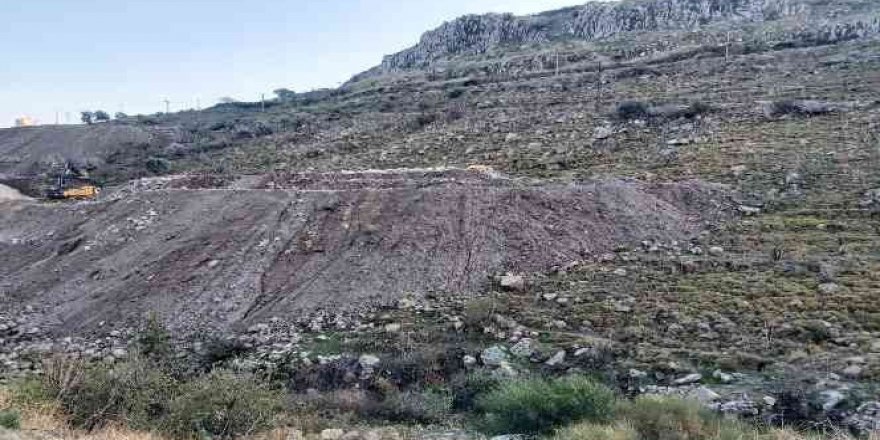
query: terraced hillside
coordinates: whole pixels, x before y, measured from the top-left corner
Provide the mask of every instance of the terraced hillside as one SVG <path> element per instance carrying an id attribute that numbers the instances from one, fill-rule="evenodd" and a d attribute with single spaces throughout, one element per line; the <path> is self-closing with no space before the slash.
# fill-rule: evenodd
<path id="1" fill-rule="evenodd" d="M 322 363 L 346 372 L 364 352 L 388 359 L 419 352 L 437 355 L 425 377 L 443 376 L 445 365 L 481 364 L 499 374 L 580 371 L 602 374 L 632 394 L 645 392 L 694 395 L 725 411 L 763 417 L 763 421 L 843 424 L 861 431 L 880 423 L 877 396 L 880 362 L 880 52 L 878 5 L 871 1 L 747 1 L 662 0 L 579 7 L 522 18 L 507 16 L 467 17 L 428 33 L 422 41 L 337 89 L 282 94 L 264 108 L 254 103 L 222 104 L 205 111 L 131 118 L 84 130 L 157 130 L 164 135 L 148 148 L 102 153 L 92 167 L 110 184 L 123 184 L 102 202 L 68 205 L 17 204 L 0 219 L 0 300 L 23 307 L 23 319 L 7 314 L 0 329 L 9 372 L 36 367 L 17 360 L 37 346 L 104 356 L 126 344 L 132 329 L 107 323 L 129 322 L 154 308 L 168 319 L 246 324 L 232 339 L 248 346 L 248 365 L 269 370 Z M 85 246 L 118 246 L 128 252 L 146 243 L 153 260 L 89 257 L 89 270 L 70 277 L 72 254 L 86 254 Z M 165 209 L 190 212 L 160 234 L 101 235 L 112 224 L 134 228 Z M 184 187 L 128 193 L 127 178 L 178 173 L 195 175 Z M 212 276 L 212 269 L 228 275 L 248 264 L 258 266 L 271 301 L 256 299 L 255 281 Z M 377 174 L 366 170 L 423 169 L 455 166 L 452 181 L 401 177 L 405 170 Z M 465 225 L 494 231 L 476 238 L 455 235 L 462 211 L 479 210 Z M 337 294 L 371 303 L 353 315 L 327 299 Z M 38 237 L 53 216 L 70 217 L 61 236 Z M 716 189 L 730 197 L 705 197 L 705 191 L 656 192 L 668 186 Z M 364 229 L 345 235 L 346 212 L 357 212 Z M 286 205 L 306 204 L 302 219 L 279 218 Z M 473 262 L 473 281 L 446 283 Z M 470 167 L 508 177 L 502 184 L 463 169 Z M 67 306 L 72 294 L 101 307 L 76 309 Z M 708 200 L 720 200 L 736 214 L 715 215 Z M 313 249 L 306 256 L 302 246 L 343 246 L 342 254 Z M 341 254 L 322 279 L 307 275 Z M 49 330 L 60 328 L 78 337 L 65 343 Z M 435 240 L 434 229 L 449 230 L 452 241 Z M 301 276 L 324 280 L 301 291 Z M 77 331 L 109 334 L 99 343 Z M 48 266 L 54 278 L 33 283 Z M 215 253 L 229 255 L 237 267 L 228 267 Z M 110 274 L 99 267 L 110 263 L 124 266 Z M 423 196 L 442 187 L 443 198 Z M 163 241 L 181 239 L 173 252 Z M 272 252 L 258 250 L 265 237 Z M 38 297 L 51 290 L 51 303 Z M 393 254 L 396 245 L 410 253 Z"/>

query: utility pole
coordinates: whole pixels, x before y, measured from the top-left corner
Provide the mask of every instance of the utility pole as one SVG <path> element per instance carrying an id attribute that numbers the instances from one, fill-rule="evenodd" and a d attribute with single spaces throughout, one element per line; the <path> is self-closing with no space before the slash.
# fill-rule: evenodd
<path id="1" fill-rule="evenodd" d="M 731 35 L 730 31 L 728 31 L 726 36 L 725 51 L 725 61 L 729 61 L 730 55 L 730 51 Z"/>
<path id="2" fill-rule="evenodd" d="M 596 111 L 600 111 L 601 104 L 603 92 L 603 69 L 602 62 L 600 60 L 598 63 L 597 84 L 597 88 Z"/>
<path id="3" fill-rule="evenodd" d="M 261 94 L 261 112 L 265 113 L 265 93 Z"/>
<path id="4" fill-rule="evenodd" d="M 165 104 L 166 109 L 165 113 L 167 114 L 170 113 L 170 102 L 167 98 L 163 101 Z"/>
<path id="5" fill-rule="evenodd" d="M 559 76 L 560 72 L 560 62 L 558 49 L 555 53 L 555 76 Z"/>

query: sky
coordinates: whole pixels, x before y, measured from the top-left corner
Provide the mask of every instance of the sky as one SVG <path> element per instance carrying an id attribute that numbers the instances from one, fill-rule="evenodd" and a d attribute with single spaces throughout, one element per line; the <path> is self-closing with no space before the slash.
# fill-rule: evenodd
<path id="1" fill-rule="evenodd" d="M 468 13 L 503 12 L 529 14 L 585 2 L 573 0 L 217 0 L 0 0 L 0 127 L 12 126 L 16 117 L 29 116 L 45 124 L 78 122 L 80 111 L 101 109 L 111 113 L 145 114 L 164 111 L 166 98 L 172 111 L 214 105 L 221 96 L 252 102 L 280 87 L 300 91 L 337 86 L 355 74 L 380 63 L 382 57 L 415 44 L 422 33 L 446 21 Z"/>

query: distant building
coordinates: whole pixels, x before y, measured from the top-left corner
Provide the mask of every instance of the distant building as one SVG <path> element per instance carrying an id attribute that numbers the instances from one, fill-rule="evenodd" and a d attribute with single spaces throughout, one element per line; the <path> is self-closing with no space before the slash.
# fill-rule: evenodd
<path id="1" fill-rule="evenodd" d="M 26 127 L 36 125 L 36 120 L 30 117 L 26 116 L 22 116 L 22 117 L 16 119 L 15 122 L 15 126 L 18 127 Z"/>

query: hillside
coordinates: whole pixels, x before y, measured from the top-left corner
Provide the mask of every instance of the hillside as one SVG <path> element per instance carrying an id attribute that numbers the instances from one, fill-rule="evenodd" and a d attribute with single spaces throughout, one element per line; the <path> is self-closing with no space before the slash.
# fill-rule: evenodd
<path id="1" fill-rule="evenodd" d="M 445 377 L 443 367 L 484 368 L 496 375 L 585 371 L 604 377 L 629 395 L 647 393 L 695 396 L 714 408 L 780 425 L 841 426 L 863 433 L 879 426 L 880 318 L 880 3 L 866 0 L 635 0 L 584 5 L 523 17 L 496 14 L 460 17 L 426 33 L 419 42 L 336 89 L 284 94 L 267 103 L 225 103 L 203 111 L 139 116 L 94 126 L 0 130 L 0 180 L 33 195 L 58 160 L 74 160 L 107 185 L 100 201 L 65 204 L 0 200 L 0 370 L 16 375 L 38 367 L 22 358 L 33 352 L 67 351 L 102 360 L 129 343 L 143 317 L 154 311 L 175 333 L 188 355 L 199 357 L 205 334 L 220 335 L 247 348 L 235 367 L 272 371 L 312 367 L 334 378 L 360 375 L 358 356 L 372 353 L 385 360 L 439 352 L 427 377 Z"/>

